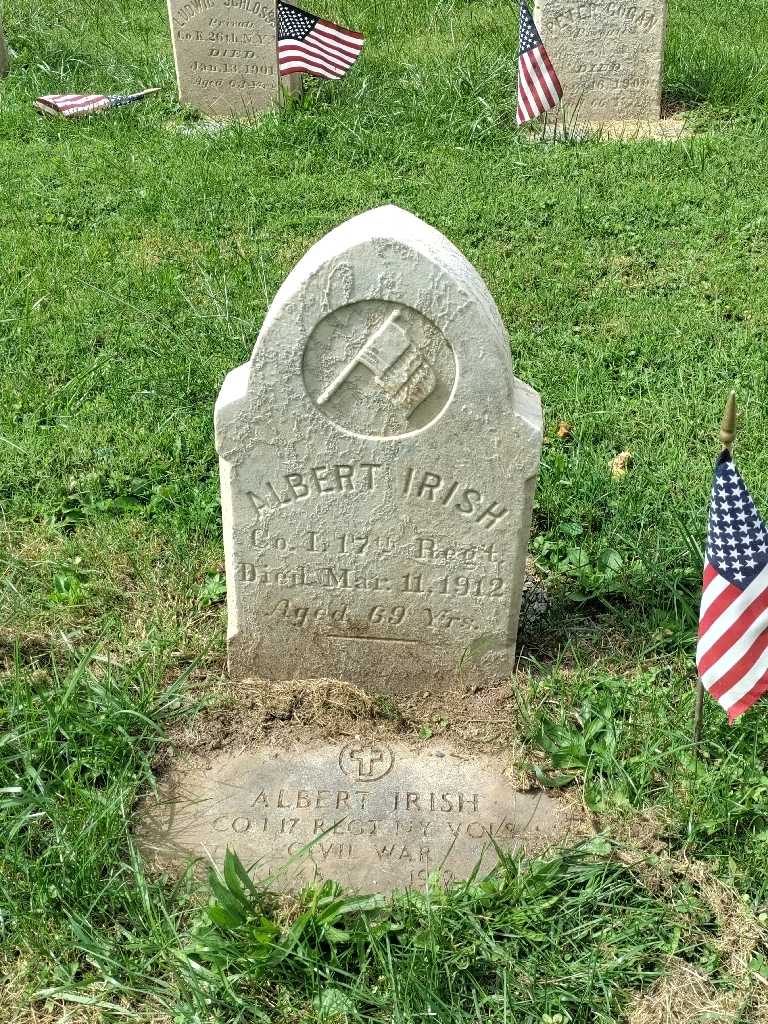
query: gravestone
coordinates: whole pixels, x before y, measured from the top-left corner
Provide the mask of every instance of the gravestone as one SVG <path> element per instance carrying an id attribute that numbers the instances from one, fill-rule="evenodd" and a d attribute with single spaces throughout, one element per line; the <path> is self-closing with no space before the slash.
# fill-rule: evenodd
<path id="1" fill-rule="evenodd" d="M 544 793 L 517 792 L 503 773 L 503 761 L 488 755 L 467 756 L 447 748 L 414 751 L 401 741 L 355 738 L 347 741 L 276 751 L 270 748 L 238 753 L 221 753 L 205 764 L 174 772 L 159 781 L 158 798 L 147 798 L 140 812 L 137 835 L 144 856 L 163 867 L 186 863 L 197 856 L 222 866 L 226 848 L 233 849 L 258 880 L 267 881 L 272 889 L 290 890 L 331 878 L 353 889 L 375 892 L 424 887 L 430 875 L 439 870 L 443 882 L 467 878 L 478 864 L 483 875 L 498 862 L 497 848 L 506 852 L 521 848 L 531 857 L 564 840 L 576 825 L 565 803 Z"/>
<path id="2" fill-rule="evenodd" d="M 461 253 L 438 232 L 402 209 L 384 206 L 346 222 L 312 248 L 285 281 L 269 311 L 249 362 L 228 374 L 216 404 L 216 438 L 220 461 L 229 616 L 228 652 L 231 677 L 279 679 L 334 677 L 377 691 L 454 687 L 459 677 L 508 675 L 512 670 L 533 497 L 542 441 L 539 395 L 514 377 L 506 331 L 485 284 Z"/>
<path id="3" fill-rule="evenodd" d="M 0 22 L 0 79 L 8 74 L 9 66 L 9 56 L 6 41 L 4 35 L 2 22 Z"/>
<path id="4" fill-rule="evenodd" d="M 279 103 L 281 87 L 292 93 L 300 87 L 301 75 L 295 75 L 280 79 L 277 63 L 276 20 L 276 0 L 168 0 L 168 6 L 180 102 L 195 107 L 205 114 L 216 117 L 250 116 L 273 108 Z"/>
<path id="5" fill-rule="evenodd" d="M 666 0 L 537 0 L 533 16 L 564 90 L 563 106 L 579 120 L 590 122 L 643 121 L 659 120 L 661 113 L 661 96 L 666 17 Z"/>

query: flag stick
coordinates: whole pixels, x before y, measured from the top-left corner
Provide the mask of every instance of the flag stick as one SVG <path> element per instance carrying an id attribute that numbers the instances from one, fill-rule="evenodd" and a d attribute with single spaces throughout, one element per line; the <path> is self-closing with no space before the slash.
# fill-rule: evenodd
<path id="1" fill-rule="evenodd" d="M 737 412 L 735 391 L 731 390 L 720 425 L 720 439 L 723 450 L 729 450 L 734 441 L 736 433 L 736 418 Z M 693 740 L 694 748 L 698 749 L 702 738 L 704 697 L 705 689 L 700 675 L 698 681 L 694 717 Z"/>

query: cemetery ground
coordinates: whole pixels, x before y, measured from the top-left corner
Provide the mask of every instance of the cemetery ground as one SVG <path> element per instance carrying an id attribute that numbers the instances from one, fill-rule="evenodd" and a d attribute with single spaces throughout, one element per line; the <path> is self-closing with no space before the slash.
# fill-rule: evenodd
<path id="1" fill-rule="evenodd" d="M 737 388 L 742 412 L 736 454 L 762 509 L 768 485 L 766 358 L 768 14 L 759 0 L 728 8 L 711 0 L 672 0 L 666 63 L 666 107 L 690 111 L 692 135 L 676 144 L 531 143 L 514 127 L 516 17 L 510 5 L 488 1 L 340 0 L 322 12 L 367 34 L 364 60 L 343 84 L 315 87 L 277 118 L 213 130 L 175 105 L 170 45 L 162 2 L 59 5 L 23 0 L 3 16 L 15 57 L 1 94 L 0 537 L 0 1021 L 446 1021 L 457 1022 L 768 1021 L 768 730 L 764 701 L 730 729 L 717 705 L 707 704 L 701 756 L 692 751 L 693 651 L 706 510 L 719 417 L 728 389 Z M 247 358 L 275 289 L 308 246 L 349 216 L 388 201 L 411 210 L 446 234 L 483 273 L 509 330 L 516 373 L 542 393 L 547 431 L 530 553 L 550 606 L 529 602 L 514 679 L 475 693 L 372 700 L 335 682 L 230 688 L 226 681 L 224 584 L 212 407 L 225 372 Z M 279 744 L 282 730 L 386 729 L 417 744 L 443 734 L 472 749 L 505 751 L 517 779 L 549 788 L 578 811 L 583 827 L 567 848 L 524 863 L 511 857 L 493 878 L 379 900 L 315 889 L 294 900 L 244 890 L 234 868 L 219 883 L 164 876 L 143 866 L 131 833 L 132 810 L 175 747 L 238 742 L 244 730 Z M 158 84 L 160 100 L 71 125 L 34 115 L 31 101 L 42 92 L 121 91 Z"/>

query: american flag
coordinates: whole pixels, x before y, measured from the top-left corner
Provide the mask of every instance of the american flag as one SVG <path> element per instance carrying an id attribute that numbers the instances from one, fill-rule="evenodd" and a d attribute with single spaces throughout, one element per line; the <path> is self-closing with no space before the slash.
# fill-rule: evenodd
<path id="1" fill-rule="evenodd" d="M 520 0 L 520 46 L 518 64 L 518 91 L 517 124 L 521 125 L 556 107 L 563 94 L 563 89 L 536 27 L 525 0 Z"/>
<path id="2" fill-rule="evenodd" d="M 327 79 L 340 79 L 355 62 L 362 51 L 364 40 L 362 35 L 313 15 L 280 0 L 278 4 L 278 62 L 281 75 L 304 73 Z"/>
<path id="3" fill-rule="evenodd" d="M 39 97 L 35 102 L 35 107 L 42 112 L 67 117 L 81 116 L 134 103 L 148 95 L 158 92 L 158 88 L 152 88 L 137 93 L 125 95 L 77 94 L 56 94 Z"/>
<path id="4" fill-rule="evenodd" d="M 726 710 L 731 723 L 754 704 L 768 688 L 768 532 L 734 464 L 730 451 L 725 449 L 716 463 L 709 517 L 709 528 L 700 615 L 697 666 L 704 687 Z"/>

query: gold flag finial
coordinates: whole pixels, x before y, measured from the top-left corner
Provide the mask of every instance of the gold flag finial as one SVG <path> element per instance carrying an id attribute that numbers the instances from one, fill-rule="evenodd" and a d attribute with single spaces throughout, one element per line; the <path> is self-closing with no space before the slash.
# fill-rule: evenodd
<path id="1" fill-rule="evenodd" d="M 731 390 L 721 422 L 720 429 L 720 439 L 724 448 L 730 448 L 733 443 L 736 433 L 736 418 L 737 414 L 736 403 L 736 392 Z"/>

